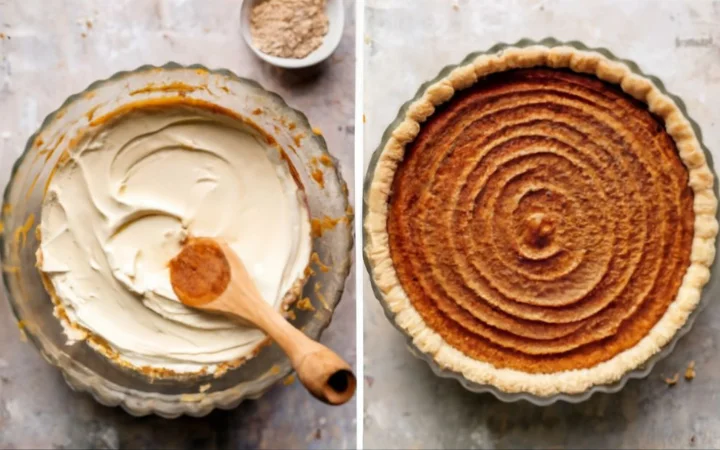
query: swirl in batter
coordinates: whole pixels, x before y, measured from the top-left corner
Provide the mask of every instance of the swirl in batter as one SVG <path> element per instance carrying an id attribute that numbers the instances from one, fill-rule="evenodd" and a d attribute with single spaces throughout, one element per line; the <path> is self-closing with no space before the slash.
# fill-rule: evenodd
<path id="1" fill-rule="evenodd" d="M 185 307 L 179 302 L 170 285 L 168 262 L 177 254 L 187 236 L 223 238 L 242 259 L 266 301 L 278 308 L 300 291 L 311 250 L 309 214 L 303 192 L 282 154 L 263 134 L 245 121 L 201 107 L 178 104 L 172 105 L 138 107 L 90 129 L 68 153 L 68 158 L 56 168 L 43 204 L 38 263 L 54 299 L 63 325 L 71 340 L 99 337 L 88 341 L 97 349 L 99 341 L 108 344 L 103 353 L 123 364 L 155 374 L 181 374 L 217 371 L 253 355 L 266 338 L 261 331 Z"/>
<path id="2" fill-rule="evenodd" d="M 551 373 L 596 366 L 638 343 L 662 317 L 676 296 L 689 265 L 694 226 L 693 193 L 674 141 L 647 108 L 614 86 L 585 75 L 551 69 L 535 68 L 493 74 L 452 99 L 427 121 L 409 148 L 394 180 L 388 224 L 392 260 L 405 291 L 425 321 L 455 347 L 478 360 L 529 373 Z"/>

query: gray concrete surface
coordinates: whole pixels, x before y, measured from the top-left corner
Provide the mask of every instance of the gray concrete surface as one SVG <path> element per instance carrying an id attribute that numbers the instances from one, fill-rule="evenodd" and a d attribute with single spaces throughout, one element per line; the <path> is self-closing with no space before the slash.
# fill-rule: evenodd
<path id="1" fill-rule="evenodd" d="M 11 166 L 24 147 L 25 141 L 46 115 L 57 107 L 66 97 L 85 88 L 90 82 L 146 63 L 161 64 L 171 60 L 186 64 L 201 63 L 211 67 L 224 67 L 258 82 L 283 96 L 289 104 L 307 113 L 312 123 L 323 131 L 331 150 L 339 159 L 353 199 L 354 73 L 354 3 L 346 1 L 346 26 L 341 46 L 331 59 L 314 71 L 288 72 L 276 69 L 255 58 L 242 40 L 239 27 L 240 2 L 220 0 L 156 0 L 88 1 L 0 0 L 0 183 L 5 186 Z M 186 417 L 170 421 L 154 417 L 134 418 L 119 409 L 100 406 L 87 395 L 70 391 L 57 371 L 48 365 L 30 345 L 22 342 L 5 299 L 0 300 L 0 448 L 354 448 L 356 440 L 355 402 L 333 409 L 311 398 L 297 382 L 289 386 L 279 385 L 261 399 L 244 403 L 234 411 L 217 411 L 202 419 Z M 355 361 L 355 282 L 352 274 L 332 324 L 321 340 L 349 360 Z"/>
<path id="2" fill-rule="evenodd" d="M 658 365 L 647 380 L 633 381 L 619 394 L 595 396 L 581 405 L 558 404 L 543 409 L 526 403 L 503 404 L 490 395 L 470 394 L 454 381 L 436 378 L 424 362 L 416 359 L 406 350 L 404 338 L 387 321 L 365 278 L 364 283 L 365 389 L 364 448 L 718 448 L 720 442 L 720 303 L 713 300 L 670 357 Z M 394 119 L 401 104 L 412 97 L 421 83 L 435 76 L 444 65 L 458 62 L 472 51 L 485 49 L 500 41 L 514 42 L 524 37 L 539 39 L 550 36 L 563 40 L 580 40 L 591 46 L 606 46 L 621 56 L 635 60 L 645 72 L 662 77 L 669 91 L 684 98 L 690 114 L 702 127 L 705 142 L 711 149 L 717 162 L 720 156 L 720 1 L 582 0 L 447 1 L 439 0 L 366 0 L 364 49 L 365 165 L 385 128 Z M 661 377 L 684 371 L 690 359 L 697 362 L 697 379 L 668 388 Z"/>

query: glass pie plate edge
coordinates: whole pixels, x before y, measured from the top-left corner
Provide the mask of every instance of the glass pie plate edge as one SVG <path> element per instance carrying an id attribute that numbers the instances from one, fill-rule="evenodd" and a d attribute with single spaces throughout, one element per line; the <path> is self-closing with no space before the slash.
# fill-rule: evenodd
<path id="1" fill-rule="evenodd" d="M 437 376 L 456 380 L 467 390 L 477 393 L 490 393 L 500 400 L 506 402 L 526 401 L 539 406 L 547 406 L 559 401 L 571 403 L 579 403 L 589 399 L 594 393 L 614 393 L 619 391 L 632 379 L 641 379 L 648 376 L 657 362 L 670 355 L 680 338 L 688 333 L 699 314 L 709 302 L 713 293 L 720 293 L 720 269 L 715 261 L 712 266 L 710 280 L 703 289 L 701 300 L 684 325 L 679 329 L 670 342 L 638 368 L 626 373 L 617 381 L 611 384 L 597 385 L 579 394 L 560 394 L 544 397 L 526 393 L 507 393 L 494 386 L 476 383 L 468 380 L 460 373 L 439 366 L 432 356 L 423 352 L 413 343 L 413 339 L 396 323 L 395 318 L 384 297 L 372 276 L 373 267 L 364 248 L 363 257 L 373 291 L 390 323 L 405 336 L 409 350 L 412 354 L 426 362 Z M 396 117 L 384 131 L 379 145 L 373 153 L 365 175 L 363 189 L 363 224 L 368 210 L 368 192 L 381 152 L 396 126 L 404 120 L 408 107 L 423 95 L 427 87 L 446 77 L 455 68 L 469 64 L 480 55 L 496 53 L 510 47 L 527 47 L 535 45 L 543 45 L 548 47 L 569 46 L 577 49 L 597 52 L 611 59 L 625 64 L 635 73 L 649 79 L 665 94 L 673 99 L 692 126 L 701 145 L 716 181 L 713 187 L 716 197 L 720 198 L 718 194 L 718 183 L 711 153 L 703 142 L 701 130 L 697 123 L 688 115 L 686 106 L 680 98 L 668 92 L 659 78 L 645 74 L 634 61 L 617 57 L 609 49 L 589 47 L 578 41 L 563 42 L 553 38 L 546 38 L 538 41 L 524 38 L 513 44 L 499 43 L 486 50 L 470 53 L 460 63 L 445 66 L 434 79 L 428 81 L 420 86 L 414 97 L 402 105 Z M 363 238 L 367 240 L 367 231 L 363 225 Z"/>
<path id="2" fill-rule="evenodd" d="M 42 285 L 35 263 L 35 251 L 38 245 L 35 229 L 39 221 L 44 188 L 63 150 L 72 144 L 72 137 L 92 120 L 133 102 L 179 97 L 219 105 L 250 120 L 271 135 L 283 149 L 296 170 L 304 187 L 312 219 L 321 220 L 332 218 L 336 226 L 323 228 L 313 235 L 313 270 L 303 289 L 302 297 L 309 298 L 312 308 L 304 301 L 302 309 L 290 305 L 291 323 L 313 339 L 318 339 L 331 320 L 333 312 L 341 297 L 352 262 L 353 230 L 353 211 L 349 203 L 347 186 L 342 177 L 338 161 L 329 153 L 325 139 L 315 132 L 304 114 L 292 108 L 278 95 L 268 91 L 255 81 L 239 77 L 227 69 L 209 69 L 201 65 L 185 66 L 172 62 L 160 66 L 145 65 L 131 71 L 118 72 L 108 79 L 94 82 L 83 91 L 70 97 L 55 111 L 47 116 L 36 133 L 30 137 L 24 151 L 14 164 L 4 195 L 0 233 L 0 256 L 2 260 L 5 294 L 15 315 L 21 335 L 37 347 L 47 362 L 60 369 L 69 386 L 75 390 L 89 393 L 101 404 L 121 407 L 134 416 L 154 414 L 169 418 L 181 415 L 204 416 L 216 408 L 231 409 L 246 399 L 256 399 L 291 372 L 291 364 L 276 344 L 264 346 L 254 358 L 216 378 L 212 376 L 182 380 L 150 379 L 115 365 L 83 343 L 68 345 L 59 322 L 53 315 L 53 304 Z M 321 184 L 312 175 L 322 170 Z"/>

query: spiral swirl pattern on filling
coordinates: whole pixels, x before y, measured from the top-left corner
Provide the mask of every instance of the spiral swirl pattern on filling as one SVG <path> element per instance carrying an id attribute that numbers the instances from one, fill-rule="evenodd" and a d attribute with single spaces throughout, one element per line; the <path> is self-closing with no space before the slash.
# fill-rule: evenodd
<path id="1" fill-rule="evenodd" d="M 646 105 L 626 95 L 620 88 L 593 77 L 559 69 L 531 68 L 492 74 L 459 94 L 433 114 L 410 145 L 394 177 L 387 227 L 392 260 L 403 289 L 426 323 L 449 343 L 469 356 L 502 367 L 533 373 L 547 373 L 592 367 L 635 345 L 649 332 L 675 298 L 690 261 L 694 222 L 693 193 L 688 184 L 688 174 L 662 121 L 649 112 Z"/>

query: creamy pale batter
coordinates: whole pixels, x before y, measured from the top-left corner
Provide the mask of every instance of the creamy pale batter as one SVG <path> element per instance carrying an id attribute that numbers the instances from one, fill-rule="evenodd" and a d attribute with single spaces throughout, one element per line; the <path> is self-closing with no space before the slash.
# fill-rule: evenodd
<path id="1" fill-rule="evenodd" d="M 310 226 L 305 198 L 280 151 L 255 129 L 240 120 L 197 107 L 171 106 L 138 108 L 105 123 L 85 135 L 69 152 L 69 159 L 58 167 L 43 203 L 39 267 L 54 290 L 67 334 L 72 341 L 94 335 L 104 339 L 120 361 L 139 368 L 179 373 L 212 372 L 224 365 L 252 355 L 265 338 L 261 331 L 185 307 L 178 300 L 170 284 L 168 262 L 177 254 L 186 236 L 223 238 L 242 259 L 266 301 L 280 308 L 287 293 L 301 284 L 311 251 Z"/>

